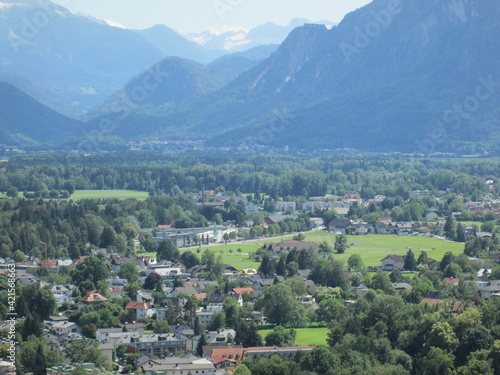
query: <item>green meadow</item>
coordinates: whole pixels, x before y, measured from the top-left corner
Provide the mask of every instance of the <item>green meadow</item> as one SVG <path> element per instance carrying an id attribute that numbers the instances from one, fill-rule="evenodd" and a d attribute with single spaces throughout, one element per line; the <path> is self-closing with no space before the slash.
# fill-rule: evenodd
<path id="1" fill-rule="evenodd" d="M 421 250 L 427 251 L 429 257 L 437 260 L 441 260 L 445 253 L 450 251 L 457 255 L 463 252 L 464 244 L 438 239 L 419 236 L 369 235 L 367 236 L 348 236 L 348 243 L 352 246 L 343 254 L 333 254 L 335 259 L 347 262 L 348 258 L 353 254 L 359 254 L 362 258 L 366 266 L 379 266 L 381 260 L 388 254 L 404 255 L 409 251 L 405 248 L 411 247 L 417 258 Z M 196 252 L 199 258 L 207 248 L 210 251 L 222 256 L 223 262 L 232 266 L 239 270 L 250 268 L 258 269 L 259 263 L 249 259 L 249 254 L 256 252 L 265 242 L 279 242 L 281 238 L 270 239 L 262 238 L 257 240 L 229 243 L 226 245 L 204 246 L 200 248 L 181 249 L 181 252 L 188 251 Z M 325 241 L 333 247 L 335 242 L 336 234 L 321 232 L 305 233 L 305 240 L 320 243 Z M 293 237 L 290 235 L 282 237 L 285 240 L 289 240 Z M 241 249 L 240 253 L 237 249 Z"/>
<path id="2" fill-rule="evenodd" d="M 92 199 L 104 199 L 109 198 L 126 199 L 133 198 L 141 200 L 147 199 L 149 195 L 148 192 L 137 191 L 127 190 L 76 190 L 71 196 L 72 200 Z"/>
<path id="3" fill-rule="evenodd" d="M 403 255 L 407 253 L 409 246 L 418 258 L 420 250 L 424 250 L 428 252 L 429 257 L 437 260 L 441 260 L 445 253 L 450 251 L 457 255 L 463 252 L 464 244 L 435 238 L 429 238 L 421 236 L 404 236 L 382 235 L 368 235 L 366 236 L 348 236 L 348 243 L 352 246 L 343 254 L 335 254 L 334 257 L 338 260 L 348 261 L 347 260 L 351 254 L 359 254 L 362 258 L 366 266 L 376 266 L 380 265 L 380 261 L 388 254 Z M 306 234 L 306 240 L 318 243 L 326 241 L 333 247 L 335 240 L 335 235 L 329 233 L 320 232 Z"/>
<path id="4" fill-rule="evenodd" d="M 295 329 L 297 333 L 295 345 L 299 346 L 314 346 L 327 345 L 327 335 L 330 330 L 326 327 L 314 327 L 310 328 L 303 328 Z M 260 330 L 259 332 L 264 339 L 271 331 L 273 330 Z"/>

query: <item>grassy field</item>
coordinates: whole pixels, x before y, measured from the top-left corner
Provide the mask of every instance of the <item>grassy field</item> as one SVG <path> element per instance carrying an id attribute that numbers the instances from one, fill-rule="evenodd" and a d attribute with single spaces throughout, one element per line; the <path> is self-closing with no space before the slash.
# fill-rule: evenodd
<path id="1" fill-rule="evenodd" d="M 73 200 L 92 199 L 98 199 L 113 198 L 124 199 L 133 198 L 141 200 L 147 199 L 149 194 L 146 192 L 127 190 L 78 190 L 73 193 L 71 197 Z"/>
<path id="2" fill-rule="evenodd" d="M 347 261 L 350 255 L 355 254 L 359 254 L 362 258 L 366 266 L 376 266 L 380 265 L 380 260 L 389 254 L 404 255 L 409 251 L 405 247 L 411 247 L 417 258 L 421 249 L 427 250 L 429 257 L 440 261 L 446 252 L 451 251 L 457 255 L 464 251 L 464 243 L 457 243 L 439 239 L 419 236 L 405 236 L 379 235 L 368 235 L 366 236 L 348 236 L 348 242 L 351 246 L 344 254 L 334 255 L 337 260 Z M 335 240 L 335 235 L 328 233 L 310 233 L 305 235 L 307 241 L 319 242 L 327 241 L 333 248 Z"/>
<path id="3" fill-rule="evenodd" d="M 296 343 L 297 346 L 312 346 L 327 345 L 327 338 L 328 328 L 324 327 L 320 328 L 304 328 L 296 329 L 297 332 Z M 261 330 L 259 332 L 264 339 L 271 331 L 273 330 Z"/>
<path id="4" fill-rule="evenodd" d="M 450 251 L 457 255 L 464 251 L 464 243 L 457 243 L 439 239 L 416 236 L 415 237 L 401 236 L 395 237 L 391 235 L 369 235 L 364 237 L 356 236 L 348 236 L 348 243 L 353 245 L 343 254 L 334 254 L 335 259 L 347 262 L 348 258 L 353 254 L 359 254 L 362 258 L 366 266 L 379 266 L 381 261 L 387 254 L 405 255 L 408 251 L 405 247 L 411 247 L 414 252 L 416 257 L 418 257 L 421 249 L 425 249 L 430 257 L 437 260 L 441 260 L 445 253 Z M 232 243 L 226 245 L 202 246 L 199 254 L 196 249 L 188 249 L 193 252 L 197 252 L 199 257 L 207 249 L 213 252 L 217 255 L 222 255 L 223 262 L 232 266 L 239 270 L 247 268 L 252 268 L 257 269 L 260 264 L 248 258 L 249 254 L 257 251 L 265 242 L 279 242 L 282 238 L 268 239 L 263 238 L 258 240 Z M 326 240 L 333 248 L 336 235 L 329 233 L 321 232 L 305 233 L 305 240 L 320 243 Z M 292 235 L 282 237 L 285 240 L 290 240 Z M 180 249 L 182 252 L 188 250 Z M 236 251 L 241 248 L 241 252 Z"/>

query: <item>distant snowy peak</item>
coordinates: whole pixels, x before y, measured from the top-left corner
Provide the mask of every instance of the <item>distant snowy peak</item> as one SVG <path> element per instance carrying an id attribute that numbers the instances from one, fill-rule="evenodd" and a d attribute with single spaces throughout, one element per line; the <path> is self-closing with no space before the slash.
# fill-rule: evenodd
<path id="1" fill-rule="evenodd" d="M 234 27 L 226 26 L 197 33 L 192 33 L 185 35 L 187 39 L 212 50 L 221 50 L 229 52 L 235 52 L 244 51 L 262 45 L 277 44 L 281 44 L 292 30 L 305 24 L 310 23 L 325 24 L 329 29 L 336 24 L 328 21 L 312 22 L 306 19 L 294 19 L 288 26 L 281 26 L 270 22 L 256 27 L 250 30 L 239 27 Z"/>

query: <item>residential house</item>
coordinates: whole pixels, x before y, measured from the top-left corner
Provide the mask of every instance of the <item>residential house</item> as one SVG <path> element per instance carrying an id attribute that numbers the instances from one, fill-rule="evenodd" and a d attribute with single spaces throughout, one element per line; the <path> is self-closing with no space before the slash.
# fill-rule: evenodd
<path id="1" fill-rule="evenodd" d="M 259 325 L 263 325 L 267 324 L 267 318 L 264 314 L 263 312 L 254 310 L 253 312 L 252 310 L 252 320 L 255 324 Z"/>
<path id="2" fill-rule="evenodd" d="M 277 224 L 283 221 L 288 220 L 296 220 L 298 216 L 296 215 L 272 215 L 267 217 L 263 220 L 266 225 L 270 225 Z"/>
<path id="3" fill-rule="evenodd" d="M 388 226 L 388 231 L 393 233 L 399 236 L 411 235 L 413 232 L 413 226 L 411 222 L 391 222 Z"/>
<path id="4" fill-rule="evenodd" d="M 340 233 L 342 234 L 346 234 L 351 224 L 351 221 L 347 219 L 334 219 L 328 224 L 328 228 L 330 232 Z"/>
<path id="5" fill-rule="evenodd" d="M 318 210 L 320 211 L 329 210 L 333 208 L 333 204 L 332 202 L 318 201 L 310 201 L 308 202 L 304 202 L 302 205 L 302 210 L 305 212 L 312 212 Z"/>
<path id="6" fill-rule="evenodd" d="M 123 289 L 124 287 L 128 282 L 128 280 L 126 279 L 119 278 L 117 275 L 116 277 L 110 278 L 109 278 L 105 281 L 107 281 L 110 283 L 110 287 L 115 288 Z"/>
<path id="7" fill-rule="evenodd" d="M 316 229 L 322 227 L 323 227 L 324 223 L 324 219 L 322 218 L 312 217 L 314 218 L 310 218 L 311 226 L 312 229 Z"/>
<path id="8" fill-rule="evenodd" d="M 233 346 L 229 347 L 214 348 L 210 347 L 210 352 L 208 355 L 209 358 L 218 370 L 233 370 L 243 361 L 244 357 L 244 351 L 246 350 L 242 347 Z"/>
<path id="9" fill-rule="evenodd" d="M 277 203 L 276 201 L 277 210 L 280 212 L 284 212 L 290 210 L 293 212 L 297 211 L 296 210 L 296 202 L 292 202 L 278 201 Z"/>
<path id="10" fill-rule="evenodd" d="M 253 203 L 249 203 L 245 205 L 245 212 L 248 213 L 256 213 L 260 211 L 260 207 L 256 204 Z"/>
<path id="11" fill-rule="evenodd" d="M 136 322 L 130 322 L 132 323 L 125 322 L 127 323 L 117 325 L 125 332 L 129 332 L 144 333 L 146 327 L 144 323 Z"/>
<path id="12" fill-rule="evenodd" d="M 79 309 L 80 308 L 81 308 L 85 305 L 97 305 L 108 301 L 109 300 L 98 293 L 88 293 L 88 294 L 78 300 Z"/>
<path id="13" fill-rule="evenodd" d="M 62 285 L 54 285 L 50 288 L 53 294 L 57 304 L 61 304 L 66 302 L 70 302 L 72 301 L 71 294 L 72 296 L 72 291 L 66 287 Z"/>
<path id="14" fill-rule="evenodd" d="M 211 331 L 206 334 L 206 338 L 209 346 L 225 346 L 230 345 L 233 343 L 236 336 L 236 331 L 233 329 L 224 329 L 217 331 Z"/>
<path id="15" fill-rule="evenodd" d="M 186 350 L 186 340 L 177 334 L 172 334 L 144 334 L 137 337 L 132 337 L 128 346 L 128 353 L 135 354 L 137 353 L 147 355 L 162 356 L 166 354 L 179 352 Z"/>
<path id="16" fill-rule="evenodd" d="M 127 294 L 127 292 L 122 289 L 118 288 L 112 288 L 110 287 L 109 289 L 112 297 L 122 298 L 126 296 Z"/>
<path id="17" fill-rule="evenodd" d="M 140 333 L 136 332 L 130 332 L 121 327 L 117 328 L 101 328 L 96 330 L 96 340 L 100 343 L 113 343 L 113 341 L 111 338 L 111 334 L 121 334 L 125 335 L 129 334 L 129 335 L 133 333 L 138 335 Z"/>
<path id="18" fill-rule="evenodd" d="M 72 265 L 73 263 L 74 262 L 70 259 L 60 259 L 58 260 L 57 261 L 57 272 L 59 273 L 61 269 L 61 267 L 68 267 Z"/>
<path id="19" fill-rule="evenodd" d="M 211 324 L 213 319 L 213 317 L 216 313 L 216 311 L 209 310 L 205 309 L 199 309 L 195 314 L 196 318 L 198 319 L 199 323 L 203 324 L 207 326 Z"/>
<path id="20" fill-rule="evenodd" d="M 361 206 L 363 204 L 363 200 L 359 194 L 347 194 L 342 198 L 342 202 L 349 205 L 356 204 Z"/>
<path id="21" fill-rule="evenodd" d="M 38 262 L 38 266 L 46 268 L 47 270 L 57 272 L 58 270 L 58 260 L 55 260 L 50 259 L 46 260 L 39 260 Z"/>
<path id="22" fill-rule="evenodd" d="M 134 310 L 136 315 L 137 320 L 138 319 L 145 319 L 152 316 L 155 312 L 155 309 L 153 309 L 153 305 L 151 303 L 132 301 L 127 304 L 125 308 L 128 310 Z"/>
<path id="23" fill-rule="evenodd" d="M 350 233 L 355 235 L 362 236 L 366 235 L 374 231 L 371 225 L 365 222 L 359 221 L 351 223 L 351 224 L 347 229 Z"/>
<path id="24" fill-rule="evenodd" d="M 396 294 L 401 295 L 406 291 L 410 292 L 411 291 L 413 287 L 409 284 L 404 282 L 398 282 L 393 284 L 395 289 Z"/>
<path id="25" fill-rule="evenodd" d="M 182 287 L 177 287 L 173 289 L 166 294 L 167 297 L 176 297 L 180 294 L 190 295 L 194 295 L 198 294 L 198 291 L 192 286 L 186 286 Z"/>
<path id="26" fill-rule="evenodd" d="M 226 298 L 227 298 L 232 295 L 228 294 L 224 294 L 212 293 L 208 298 L 207 310 L 214 311 L 222 311 L 223 309 L 223 304 Z"/>
<path id="27" fill-rule="evenodd" d="M 377 195 L 372 199 L 368 200 L 367 205 L 368 207 L 370 204 L 381 205 L 384 200 L 385 200 L 386 196 L 382 195 Z"/>
<path id="28" fill-rule="evenodd" d="M 119 256 L 113 256 L 111 259 L 111 266 L 113 271 L 118 272 L 123 264 L 128 263 L 135 263 L 140 271 L 146 271 L 146 267 L 142 258 L 140 257 L 126 258 L 122 258 Z"/>
<path id="29" fill-rule="evenodd" d="M 490 280 L 489 285 L 481 288 L 479 288 L 480 298 L 485 298 L 500 297 L 500 280 Z"/>
<path id="30" fill-rule="evenodd" d="M 393 255 L 389 255 L 380 261 L 382 262 L 380 269 L 384 271 L 391 272 L 396 269 L 400 270 L 404 270 L 404 264 L 405 258 L 406 256 Z"/>
<path id="31" fill-rule="evenodd" d="M 146 375 L 169 375 L 192 374 L 215 375 L 216 370 L 213 362 L 205 358 L 201 359 L 192 355 L 180 358 L 178 357 L 173 357 L 161 359 L 149 359 L 138 366 L 142 373 Z"/>
<path id="32" fill-rule="evenodd" d="M 81 328 L 76 323 L 67 321 L 63 321 L 55 323 L 51 327 L 52 331 L 59 336 L 64 335 L 69 335 L 67 334 L 74 333 L 81 334 Z"/>
<path id="33" fill-rule="evenodd" d="M 99 344 L 98 348 L 108 364 L 112 364 L 115 356 L 116 354 L 115 349 L 112 343 L 105 343 L 103 344 Z"/>
<path id="34" fill-rule="evenodd" d="M 235 275 L 240 271 L 233 266 L 226 264 L 224 266 L 224 271 L 223 271 L 225 276 L 234 275 Z"/>
<path id="35" fill-rule="evenodd" d="M 244 293 L 251 295 L 254 291 L 254 289 L 252 288 L 234 288 L 233 291 L 237 299 L 239 306 L 242 306 L 244 302 L 243 299 L 243 294 L 246 294 Z"/>
<path id="36" fill-rule="evenodd" d="M 226 347 L 222 348 L 214 347 L 207 348 L 209 352 L 208 356 L 217 369 L 230 371 L 235 368 L 247 357 L 255 359 L 265 358 L 267 359 L 273 356 L 279 356 L 285 359 L 293 359 L 300 353 L 308 352 L 314 349 L 314 347 L 286 347 L 282 348 L 272 347 L 255 347 L 247 348 L 237 347 Z"/>

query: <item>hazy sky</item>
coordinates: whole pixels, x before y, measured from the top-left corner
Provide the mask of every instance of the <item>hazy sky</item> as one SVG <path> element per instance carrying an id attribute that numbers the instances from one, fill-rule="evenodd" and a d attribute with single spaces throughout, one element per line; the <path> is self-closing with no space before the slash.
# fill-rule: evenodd
<path id="1" fill-rule="evenodd" d="M 372 0 L 53 0 L 69 9 L 73 12 L 86 14 L 101 19 L 110 20 L 123 25 L 127 28 L 140 29 L 147 28 L 156 24 L 164 24 L 184 33 L 206 30 L 210 28 L 221 28 L 225 26 L 241 26 L 248 29 L 267 22 L 273 22 L 281 25 L 285 25 L 295 18 L 306 18 L 312 21 L 324 20 L 339 22 L 348 13 L 370 2 Z"/>

